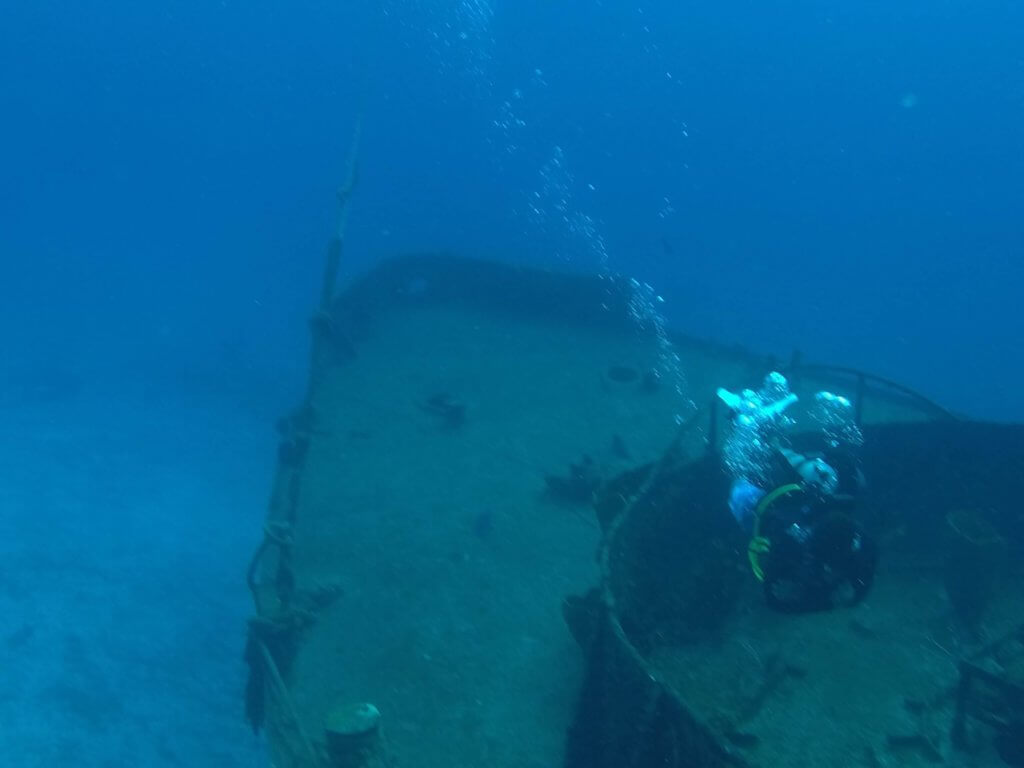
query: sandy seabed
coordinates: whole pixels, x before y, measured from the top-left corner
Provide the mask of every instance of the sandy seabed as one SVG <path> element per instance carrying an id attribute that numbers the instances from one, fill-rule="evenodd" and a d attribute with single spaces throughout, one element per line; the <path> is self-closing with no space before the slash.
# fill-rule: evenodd
<path id="1" fill-rule="evenodd" d="M 27 768 L 203 765 L 228 768 L 266 765 L 265 746 L 243 723 L 244 630 L 251 607 L 243 577 L 247 561 L 260 533 L 273 457 L 272 425 L 221 400 L 200 405 L 181 396 L 120 396 L 113 393 L 82 395 L 64 401 L 5 404 L 2 413 L 0 516 L 0 748 L 4 764 Z"/>

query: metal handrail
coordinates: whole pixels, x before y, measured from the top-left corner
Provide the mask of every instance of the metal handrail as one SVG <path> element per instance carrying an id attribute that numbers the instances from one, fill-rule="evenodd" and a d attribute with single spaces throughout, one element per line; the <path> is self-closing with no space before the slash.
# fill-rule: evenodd
<path id="1" fill-rule="evenodd" d="M 856 416 L 856 421 L 859 427 L 862 419 L 863 399 L 870 383 L 900 394 L 922 405 L 925 409 L 942 418 L 950 420 L 960 420 L 955 414 L 924 395 L 911 388 L 884 377 L 868 373 L 852 367 L 832 365 L 804 364 L 795 360 L 780 371 L 793 379 L 803 374 L 821 374 L 837 376 L 850 376 L 856 380 L 857 390 L 854 403 Z"/>
<path id="2" fill-rule="evenodd" d="M 779 371 L 791 379 L 798 379 L 801 374 L 832 376 L 848 376 L 856 379 L 856 392 L 853 398 L 855 413 L 855 422 L 858 427 L 862 427 L 863 405 L 869 385 L 875 385 L 903 396 L 921 405 L 927 411 L 942 419 L 956 421 L 961 419 L 950 411 L 922 394 L 906 386 L 885 378 L 848 366 L 799 363 L 799 355 L 795 355 L 788 366 L 779 366 Z M 707 439 L 708 451 L 714 451 L 718 449 L 720 402 L 718 397 L 712 397 L 709 407 Z"/>

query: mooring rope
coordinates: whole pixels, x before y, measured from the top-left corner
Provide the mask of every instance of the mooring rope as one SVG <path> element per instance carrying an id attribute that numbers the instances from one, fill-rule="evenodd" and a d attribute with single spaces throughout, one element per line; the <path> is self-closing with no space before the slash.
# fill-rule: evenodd
<path id="1" fill-rule="evenodd" d="M 304 729 L 287 687 L 272 655 L 262 640 L 256 640 L 262 657 L 264 666 L 275 686 L 275 692 L 288 714 L 297 733 L 303 749 L 307 752 L 312 766 L 317 766 L 321 764 L 320 758 Z"/>
<path id="2" fill-rule="evenodd" d="M 311 355 L 307 386 L 302 406 L 287 420 L 278 465 L 278 477 L 272 497 L 262 540 L 252 556 L 247 570 L 246 581 L 252 595 L 258 620 L 268 620 L 288 633 L 298 631 L 295 618 L 300 612 L 291 605 L 294 582 L 291 572 L 292 534 L 295 528 L 299 503 L 299 492 L 311 430 L 310 422 L 314 415 L 312 404 L 316 384 L 321 374 L 325 343 L 337 330 L 332 327 L 331 314 L 335 298 L 335 289 L 349 213 L 349 203 L 358 179 L 358 154 L 362 129 L 361 115 L 357 120 L 348 158 L 348 175 L 338 194 L 338 214 L 336 230 L 328 245 L 318 307 L 312 323 Z M 286 716 L 291 722 L 311 767 L 322 766 L 322 759 L 305 730 L 278 664 L 262 638 L 254 637 L 259 661 Z M 263 559 L 272 547 L 277 547 L 279 560 L 276 579 L 278 606 L 272 618 L 260 597 L 259 571 Z"/>

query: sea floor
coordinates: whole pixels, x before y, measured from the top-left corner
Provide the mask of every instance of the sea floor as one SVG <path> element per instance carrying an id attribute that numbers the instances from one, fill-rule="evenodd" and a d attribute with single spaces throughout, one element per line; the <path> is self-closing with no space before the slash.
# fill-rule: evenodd
<path id="1" fill-rule="evenodd" d="M 180 393 L 115 392 L 80 394 L 63 398 L 4 402 L 0 415 L 0 460 L 4 469 L 0 493 L 0 742 L 1 763 L 26 768 L 68 766 L 91 768 L 202 766 L 229 768 L 266 765 L 265 746 L 244 724 L 242 701 L 245 621 L 252 609 L 243 574 L 260 532 L 272 468 L 274 441 L 271 422 L 226 400 Z"/>

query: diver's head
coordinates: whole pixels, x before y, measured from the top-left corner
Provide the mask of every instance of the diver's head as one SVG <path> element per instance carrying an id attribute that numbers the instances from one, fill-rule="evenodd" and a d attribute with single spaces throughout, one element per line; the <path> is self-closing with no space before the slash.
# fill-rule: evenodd
<path id="1" fill-rule="evenodd" d="M 819 457 L 807 461 L 800 469 L 801 478 L 812 490 L 824 496 L 833 496 L 837 490 L 840 483 L 837 471 L 828 463 L 824 459 Z"/>
<path id="2" fill-rule="evenodd" d="M 784 446 L 777 444 L 778 450 L 796 473 L 802 485 L 809 490 L 821 496 L 831 497 L 839 489 L 839 475 L 835 468 L 821 456 L 810 456 L 802 454 Z"/>

